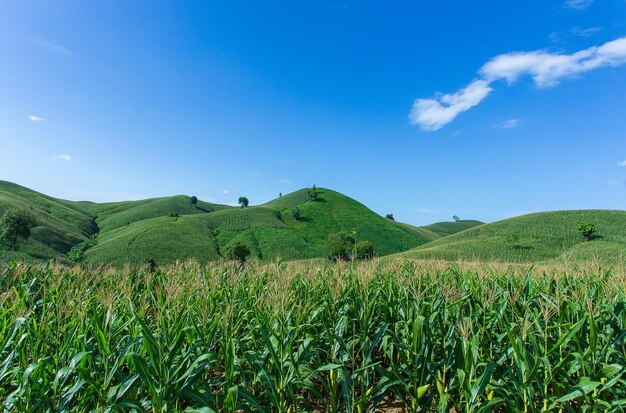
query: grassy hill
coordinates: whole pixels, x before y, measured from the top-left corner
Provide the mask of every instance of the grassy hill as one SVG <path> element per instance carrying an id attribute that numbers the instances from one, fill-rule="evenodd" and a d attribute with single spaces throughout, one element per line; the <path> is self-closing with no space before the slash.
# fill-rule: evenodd
<path id="1" fill-rule="evenodd" d="M 226 250 L 237 241 L 247 245 L 253 256 L 265 260 L 281 258 L 289 260 L 327 257 L 326 244 L 330 233 L 344 231 L 355 235 L 357 240 L 367 240 L 373 243 L 377 254 L 384 255 L 405 251 L 440 238 L 438 234 L 430 230 L 396 222 L 382 217 L 355 200 L 329 189 L 317 189 L 318 198 L 310 202 L 306 188 L 278 198 L 263 205 L 241 208 L 208 203 L 199 200 L 193 205 L 189 196 L 182 195 L 124 202 L 102 203 L 66 201 L 50 197 L 9 182 L 0 181 L 0 214 L 10 207 L 29 211 L 37 223 L 29 240 L 20 244 L 17 252 L 1 251 L 2 259 L 16 258 L 63 259 L 71 247 L 97 234 L 97 244 L 85 253 L 85 261 L 121 264 L 125 262 L 139 262 L 152 258 L 159 264 L 194 258 L 202 262 L 223 257 Z M 299 208 L 301 217 L 295 221 L 292 212 L 295 207 Z"/>
<path id="2" fill-rule="evenodd" d="M 483 222 L 475 220 L 459 220 L 461 221 L 440 222 L 425 226 L 422 228 L 432 232 L 436 234 L 440 237 L 445 237 L 483 224 Z"/>
<path id="3" fill-rule="evenodd" d="M 341 231 L 349 232 L 356 231 L 357 240 L 365 239 L 373 243 L 378 254 L 384 255 L 406 250 L 438 238 L 434 233 L 414 227 L 405 228 L 378 215 L 353 199 L 328 189 L 318 189 L 318 199 L 310 202 L 305 189 L 280 197 L 263 205 L 244 208 L 226 207 L 211 213 L 182 215 L 178 217 L 164 217 L 142 220 L 106 231 L 100 235 L 98 244 L 86 253 L 87 260 L 91 262 L 116 262 L 130 261 L 137 262 L 151 258 L 160 264 L 193 257 L 203 261 L 220 258 L 233 242 L 242 242 L 250 249 L 252 256 L 267 260 L 280 258 L 289 260 L 326 257 L 326 242 L 330 233 Z M 295 207 L 299 207 L 301 218 L 295 221 L 292 212 Z"/>
<path id="4" fill-rule="evenodd" d="M 96 215 L 86 208 L 74 202 L 56 199 L 10 182 L 0 180 L 0 216 L 8 209 L 18 209 L 26 211 L 34 218 L 36 225 L 32 230 L 31 236 L 20 248 L 18 252 L 0 251 L 1 256 L 7 258 L 29 256 L 42 259 L 55 257 L 59 257 L 70 250 L 72 246 L 86 239 L 99 230 L 95 220 Z"/>
<path id="5" fill-rule="evenodd" d="M 611 262 L 626 258 L 626 211 L 598 210 L 581 210 L 579 211 L 559 211 L 535 213 L 482 225 L 445 237 L 402 254 L 407 257 L 443 259 L 447 260 L 468 259 L 493 260 L 515 262 L 533 262 L 549 260 L 571 260 L 599 258 Z M 584 242 L 577 229 L 579 222 L 588 222 L 597 225 L 597 233 L 592 241 Z"/>

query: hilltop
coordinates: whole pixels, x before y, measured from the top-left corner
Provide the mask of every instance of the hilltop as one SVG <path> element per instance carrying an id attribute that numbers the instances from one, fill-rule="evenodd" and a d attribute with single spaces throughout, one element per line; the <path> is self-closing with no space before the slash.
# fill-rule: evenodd
<path id="1" fill-rule="evenodd" d="M 552 260 L 574 260 L 599 258 L 613 263 L 626 257 L 626 211 L 604 210 L 569 210 L 534 213 L 474 227 L 421 246 L 399 255 L 404 257 L 452 260 L 462 259 L 467 260 L 494 260 L 512 262 L 534 262 Z M 580 222 L 588 222 L 596 225 L 597 231 L 591 241 L 584 241 L 577 229 Z"/>
<path id="2" fill-rule="evenodd" d="M 445 236 L 441 231 L 412 226 L 382 217 L 357 201 L 335 191 L 318 187 L 316 200 L 310 200 L 305 188 L 275 199 L 262 205 L 243 208 L 197 201 L 186 195 L 180 195 L 135 201 L 104 203 L 66 201 L 48 196 L 10 182 L 0 181 L 0 214 L 10 207 L 28 211 L 37 222 L 29 239 L 20 245 L 17 252 L 2 251 L 3 258 L 65 259 L 72 247 L 92 237 L 96 238 L 96 244 L 84 253 L 85 262 L 122 264 L 126 262 L 137 263 L 152 258 L 158 263 L 168 263 L 193 258 L 203 262 L 224 257 L 224 251 L 235 242 L 243 243 L 250 249 L 252 256 L 263 260 L 284 259 L 291 260 L 327 257 L 326 245 L 329 234 L 341 231 L 354 235 L 357 240 L 372 241 L 377 255 L 386 255 L 409 250 Z M 438 223 L 450 226 L 449 233 L 464 229 L 467 225 L 456 223 Z M 295 207 L 301 212 L 297 220 L 292 214 Z"/>

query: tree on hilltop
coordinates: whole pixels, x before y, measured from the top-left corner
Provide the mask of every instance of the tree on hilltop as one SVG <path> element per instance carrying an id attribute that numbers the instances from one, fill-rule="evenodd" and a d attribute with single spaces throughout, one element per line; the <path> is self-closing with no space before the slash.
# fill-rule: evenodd
<path id="1" fill-rule="evenodd" d="M 385 217 L 386 218 L 390 220 L 394 220 L 395 222 L 395 219 L 393 215 L 394 214 L 388 213 L 390 214 L 386 214 Z"/>
<path id="2" fill-rule="evenodd" d="M 241 207 L 242 208 L 247 207 L 249 203 L 248 197 L 242 196 L 240 198 L 239 196 L 238 202 Z"/>

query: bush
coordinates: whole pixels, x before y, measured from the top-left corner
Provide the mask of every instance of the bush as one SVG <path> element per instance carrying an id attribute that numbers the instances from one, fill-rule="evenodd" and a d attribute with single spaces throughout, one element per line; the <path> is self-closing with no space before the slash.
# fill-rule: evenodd
<path id="1" fill-rule="evenodd" d="M 354 242 L 354 238 L 344 231 L 329 234 L 327 244 L 327 250 L 329 259 L 338 260 L 346 260 L 350 259 Z"/>
<path id="2" fill-rule="evenodd" d="M 579 223 L 578 227 L 578 231 L 580 232 L 583 237 L 583 241 L 588 241 L 592 240 L 593 236 L 593 235 L 596 231 L 596 227 L 594 224 L 588 223 L 582 222 L 584 223 Z"/>
<path id="3" fill-rule="evenodd" d="M 89 249 L 97 244 L 96 235 L 92 235 L 90 238 L 72 247 L 67 256 L 69 260 L 79 263 L 83 261 L 85 252 Z"/>
<path id="4" fill-rule="evenodd" d="M 196 205 L 198 200 L 196 196 L 191 196 L 190 198 L 190 202 L 192 205 Z"/>
<path id="5" fill-rule="evenodd" d="M 172 213 L 168 214 L 169 217 L 173 217 L 178 218 L 179 216 L 180 215 L 176 212 L 170 212 Z"/>
<path id="6" fill-rule="evenodd" d="M 307 190 L 307 192 L 308 200 L 314 202 L 312 201 L 316 201 L 318 198 L 318 193 L 316 188 L 315 186 L 312 188 Z"/>
<path id="7" fill-rule="evenodd" d="M 390 220 L 394 220 L 395 222 L 395 219 L 393 215 L 394 214 L 386 214 L 385 217 L 386 218 Z"/>
<path id="8" fill-rule="evenodd" d="M 35 226 L 35 222 L 32 216 L 26 211 L 15 209 L 10 209 L 5 212 L 0 221 L 0 240 L 9 245 L 9 249 L 16 250 L 19 239 L 27 239 L 31 234 L 31 229 Z"/>
<path id="9" fill-rule="evenodd" d="M 297 206 L 293 208 L 292 213 L 292 218 L 296 221 L 297 221 L 301 218 L 300 210 Z"/>
<path id="10" fill-rule="evenodd" d="M 236 242 L 230 246 L 227 250 L 226 254 L 229 259 L 238 261 L 244 263 L 246 259 L 250 254 L 249 248 L 244 244 L 240 242 Z"/>
<path id="11" fill-rule="evenodd" d="M 357 258 L 362 259 L 370 259 L 374 257 L 374 247 L 371 242 L 366 240 L 362 240 L 357 242 L 355 246 L 356 254 Z"/>

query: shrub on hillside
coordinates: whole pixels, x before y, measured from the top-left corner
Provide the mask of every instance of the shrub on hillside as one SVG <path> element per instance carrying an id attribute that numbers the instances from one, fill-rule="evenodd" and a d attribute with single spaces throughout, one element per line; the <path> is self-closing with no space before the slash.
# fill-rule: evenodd
<path id="1" fill-rule="evenodd" d="M 343 231 L 338 232 L 329 234 L 327 242 L 327 250 L 329 259 L 338 260 L 346 260 L 350 259 L 352 251 L 352 247 L 354 246 L 354 238 L 349 234 Z"/>
<path id="2" fill-rule="evenodd" d="M 26 211 L 15 209 L 9 209 L 4 214 L 0 220 L 0 241 L 7 244 L 11 250 L 16 250 L 18 241 L 21 239 L 27 239 L 31 234 L 31 230 L 35 225 L 34 218 Z"/>
<path id="3" fill-rule="evenodd" d="M 356 243 L 355 248 L 356 253 L 356 257 L 360 259 L 370 259 L 374 257 L 374 248 L 373 244 L 369 241 L 365 240 L 361 240 Z"/>
<path id="4" fill-rule="evenodd" d="M 580 232 L 583 237 L 584 242 L 585 241 L 590 241 L 593 237 L 593 235 L 596 231 L 596 227 L 595 225 L 590 223 L 583 222 L 578 224 L 578 231 Z"/>
<path id="5" fill-rule="evenodd" d="M 238 261 L 243 264 L 247 258 L 250 254 L 249 248 L 244 244 L 240 242 L 236 242 L 228 247 L 226 253 L 227 258 Z"/>
<path id="6" fill-rule="evenodd" d="M 196 196 L 191 196 L 190 198 L 190 202 L 192 205 L 196 205 L 198 200 Z"/>

